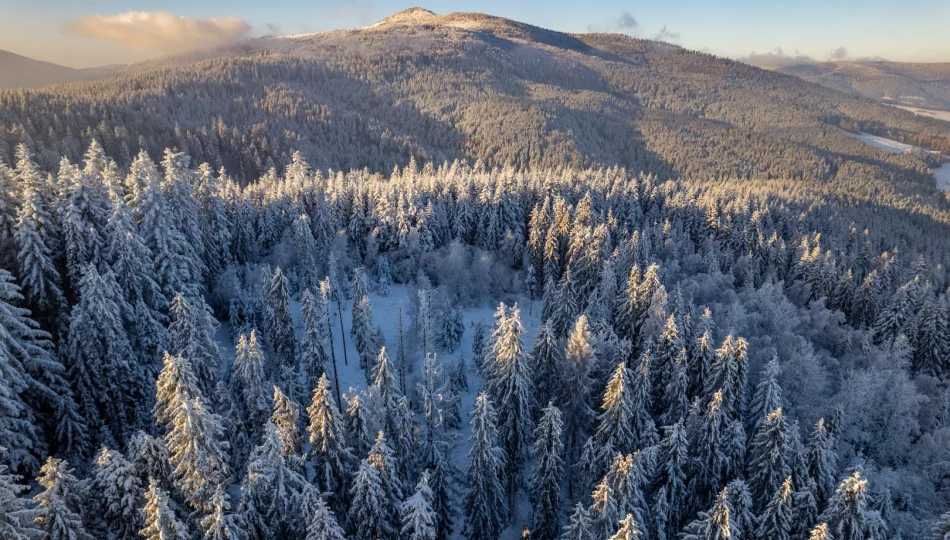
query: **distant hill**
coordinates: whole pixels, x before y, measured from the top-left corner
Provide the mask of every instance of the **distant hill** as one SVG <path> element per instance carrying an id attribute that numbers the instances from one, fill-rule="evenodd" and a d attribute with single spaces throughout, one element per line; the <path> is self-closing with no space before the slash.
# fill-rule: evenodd
<path id="1" fill-rule="evenodd" d="M 776 71 L 792 75 L 841 91 L 857 94 L 890 104 L 934 110 L 950 111 L 950 63 L 905 63 L 881 61 L 844 61 L 805 64 L 780 67 Z"/>
<path id="2" fill-rule="evenodd" d="M 918 146 L 950 151 L 950 132 L 946 124 L 768 70 L 664 43 L 616 34 L 568 34 L 494 16 L 472 13 L 439 14 L 412 8 L 362 28 L 249 40 L 218 49 L 170 57 L 128 66 L 118 76 L 49 87 L 26 93 L 0 92 L 0 149 L 9 161 L 18 142 L 28 141 L 43 168 L 58 169 L 62 155 L 77 162 L 94 136 L 123 167 L 141 147 L 160 160 L 164 147 L 176 147 L 243 180 L 257 179 L 273 168 L 279 173 L 297 150 L 318 169 L 364 168 L 388 174 L 396 165 L 461 160 L 524 169 L 620 166 L 666 178 L 781 178 L 826 181 L 838 178 L 913 179 L 916 185 L 933 184 L 924 156 L 887 155 L 843 134 L 841 130 L 865 131 Z"/>
<path id="3" fill-rule="evenodd" d="M 92 79 L 109 76 L 118 72 L 122 66 L 108 66 L 86 69 L 75 69 L 48 62 L 36 60 L 0 49 L 0 89 L 9 89 L 28 88 L 81 80 Z"/>

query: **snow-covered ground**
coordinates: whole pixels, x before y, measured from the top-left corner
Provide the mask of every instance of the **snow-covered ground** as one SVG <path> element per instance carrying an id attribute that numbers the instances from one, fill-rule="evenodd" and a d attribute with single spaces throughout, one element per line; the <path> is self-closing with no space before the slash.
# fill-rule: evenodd
<path id="1" fill-rule="evenodd" d="M 843 132 L 849 136 L 861 140 L 867 144 L 881 150 L 891 153 L 901 153 L 915 151 L 934 152 L 911 145 L 882 137 L 864 133 L 855 134 L 848 132 Z M 946 191 L 950 191 L 950 162 L 946 162 L 935 170 L 934 174 L 937 188 Z M 949 160 L 950 156 L 946 156 Z"/>
<path id="2" fill-rule="evenodd" d="M 482 381 L 475 372 L 472 356 L 473 326 L 480 321 L 486 328 L 486 338 L 494 324 L 494 315 L 497 305 L 487 305 L 480 307 L 463 309 L 465 332 L 458 348 L 452 353 L 439 352 L 438 359 L 447 369 L 455 366 L 460 355 L 464 355 L 469 375 L 469 391 L 461 396 L 463 427 L 458 433 L 458 439 L 452 455 L 452 463 L 463 472 L 467 469 L 470 444 L 471 427 L 469 423 L 476 398 L 482 389 Z M 359 366 L 358 356 L 350 335 L 351 321 L 351 302 L 343 301 L 343 335 L 340 331 L 340 316 L 334 302 L 331 314 L 334 346 L 341 390 L 344 395 L 350 393 L 350 388 L 356 391 L 367 390 L 366 378 Z M 404 285 L 391 285 L 388 296 L 380 296 L 374 292 L 370 295 L 374 323 L 383 329 L 388 354 L 394 360 L 399 341 L 397 319 L 398 308 L 402 305 L 404 328 L 407 337 L 411 331 L 408 311 L 412 289 Z M 526 299 L 520 299 L 521 319 L 525 332 L 523 336 L 527 350 L 531 348 L 540 324 L 540 302 L 534 301 L 528 304 Z M 501 538 L 520 538 L 522 527 L 530 521 L 530 505 L 525 494 L 519 498 L 513 522 Z M 226 322 L 221 322 L 216 338 L 223 349 L 226 363 L 232 363 L 235 355 L 235 347 L 230 328 Z M 304 331 L 299 300 L 293 299 L 290 306 L 298 337 L 302 339 Z M 422 358 L 418 350 L 407 350 L 407 354 L 413 362 L 413 373 L 408 384 L 412 385 L 421 372 Z M 463 538 L 458 532 L 462 528 L 464 520 L 459 507 L 455 538 Z M 344 336 L 347 361 L 344 363 Z"/>
<path id="3" fill-rule="evenodd" d="M 914 146 L 871 134 L 865 133 L 853 134 L 855 133 L 845 132 L 848 136 L 859 139 L 871 146 L 890 153 L 900 153 L 909 152 L 920 149 Z"/>
<path id="4" fill-rule="evenodd" d="M 941 111 L 919 108 L 910 106 L 896 105 L 896 107 L 913 113 L 918 115 L 950 122 L 950 112 L 946 111 Z"/>

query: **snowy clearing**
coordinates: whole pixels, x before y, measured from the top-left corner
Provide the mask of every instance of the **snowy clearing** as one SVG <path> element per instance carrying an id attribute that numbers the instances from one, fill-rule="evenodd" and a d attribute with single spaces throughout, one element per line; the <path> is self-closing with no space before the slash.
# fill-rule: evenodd
<path id="1" fill-rule="evenodd" d="M 935 153 L 915 146 L 882 137 L 864 133 L 856 134 L 848 132 L 843 132 L 849 136 L 861 140 L 867 144 L 878 149 L 891 153 L 902 153 L 915 151 L 919 151 Z M 935 169 L 934 174 L 937 188 L 946 191 L 950 190 L 950 161 Z M 949 119 L 950 113 L 946 113 Z M 949 159 L 950 156 L 944 156 Z"/>
<path id="2" fill-rule="evenodd" d="M 895 107 L 911 112 L 917 115 L 950 122 L 950 111 L 942 111 L 926 109 L 916 107 L 900 105 L 896 105 Z"/>

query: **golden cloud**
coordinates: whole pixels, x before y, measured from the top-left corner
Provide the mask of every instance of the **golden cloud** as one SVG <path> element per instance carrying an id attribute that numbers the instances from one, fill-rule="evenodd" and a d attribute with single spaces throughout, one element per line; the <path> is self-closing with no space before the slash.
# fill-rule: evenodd
<path id="1" fill-rule="evenodd" d="M 246 36 L 251 30 L 250 24 L 238 17 L 216 17 L 197 19 L 166 12 L 141 12 L 131 11 L 116 15 L 91 15 L 71 23 L 72 30 L 81 35 L 113 41 L 131 50 L 147 52 L 175 53 L 218 46 L 236 41 Z"/>

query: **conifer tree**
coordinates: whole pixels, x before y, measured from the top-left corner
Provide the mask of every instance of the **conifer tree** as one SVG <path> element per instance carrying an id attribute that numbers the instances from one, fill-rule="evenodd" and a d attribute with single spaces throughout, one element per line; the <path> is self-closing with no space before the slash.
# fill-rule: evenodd
<path id="1" fill-rule="evenodd" d="M 131 391 L 137 387 L 130 359 L 133 355 L 123 323 L 121 309 L 122 302 L 112 273 L 101 274 L 91 265 L 86 268 L 79 285 L 80 301 L 73 308 L 69 326 L 66 353 L 69 364 L 69 378 L 74 389 L 81 415 L 89 430 L 96 434 L 107 423 L 112 437 L 121 441 L 130 424 L 136 417 Z"/>
<path id="2" fill-rule="evenodd" d="M 172 413 L 171 427 L 165 438 L 176 485 L 194 509 L 205 512 L 213 510 L 208 506 L 217 487 L 225 482 L 230 474 L 228 467 L 228 444 L 224 437 L 221 417 L 213 413 L 206 404 L 205 400 L 199 396 L 181 396 Z"/>
<path id="3" fill-rule="evenodd" d="M 442 323 L 441 334 L 439 341 L 443 348 L 449 352 L 454 352 L 461 341 L 465 328 L 461 309 L 457 306 L 452 305 L 444 310 L 441 319 Z"/>
<path id="4" fill-rule="evenodd" d="M 658 412 L 665 408 L 665 400 L 666 388 L 676 372 L 676 363 L 679 352 L 683 349 L 684 343 L 677 325 L 675 315 L 671 315 L 665 320 L 665 325 L 652 349 L 651 382 L 654 393 L 654 404 Z"/>
<path id="5" fill-rule="evenodd" d="M 563 461 L 564 445 L 562 439 L 562 423 L 560 411 L 550 402 L 543 410 L 542 416 L 534 433 L 534 442 L 531 451 L 531 458 L 538 464 L 530 483 L 529 488 L 532 504 L 532 537 L 541 540 L 556 540 L 560 530 L 560 491 L 564 465 Z"/>
<path id="6" fill-rule="evenodd" d="M 655 423 L 651 415 L 651 372 L 652 368 L 651 353 L 649 349 L 642 354 L 632 381 L 631 393 L 632 397 L 632 426 L 636 442 L 633 446 L 640 447 L 652 446 L 657 443 L 659 439 Z"/>
<path id="7" fill-rule="evenodd" d="M 316 504 L 316 509 L 307 529 L 307 533 L 306 540 L 347 540 L 343 528 L 339 526 L 336 518 L 323 499 L 321 497 Z"/>
<path id="8" fill-rule="evenodd" d="M 308 458 L 315 472 L 314 480 L 318 489 L 324 493 L 329 493 L 331 505 L 340 513 L 346 508 L 347 487 L 354 458 L 346 443 L 346 434 L 341 415 L 332 395 L 328 379 L 324 373 L 316 386 L 311 406 L 307 410 L 310 421 L 308 429 L 310 447 Z"/>
<path id="9" fill-rule="evenodd" d="M 303 534 L 312 515 L 311 500 L 315 501 L 316 494 L 307 480 L 297 471 L 284 453 L 277 426 L 267 421 L 262 441 L 252 452 L 248 461 L 247 472 L 241 487 L 243 497 L 242 512 L 252 534 L 262 538 L 281 537 L 296 537 Z"/>
<path id="10" fill-rule="evenodd" d="M 47 451 L 40 425 L 44 414 L 37 406 L 44 402 L 57 406 L 57 430 L 62 440 L 66 439 L 69 448 L 85 449 L 88 434 L 83 426 L 84 416 L 75 407 L 71 393 L 63 380 L 63 366 L 56 361 L 51 353 L 50 335 L 40 329 L 38 323 L 30 317 L 30 312 L 20 306 L 23 299 L 11 276 L 6 270 L 0 269 L 0 368 L 0 395 L 4 396 L 0 408 L 0 456 L 0 462 L 19 470 L 36 470 Z M 89 396 L 89 404 L 94 403 L 93 396 Z"/>
<path id="11" fill-rule="evenodd" d="M 434 495 L 429 485 L 429 471 L 423 471 L 414 493 L 402 506 L 402 524 L 401 535 L 408 540 L 437 540 L 437 529 L 436 525 L 437 517 L 432 507 Z"/>
<path id="12" fill-rule="evenodd" d="M 498 433 L 494 408 L 485 393 L 478 395 L 471 422 L 472 430 L 469 468 L 466 474 L 466 479 L 469 489 L 464 502 L 466 522 L 465 536 L 474 540 L 497 540 L 506 520 L 505 504 L 506 500 L 503 484 L 503 477 L 505 466 L 505 453 L 498 445 Z"/>
<path id="13" fill-rule="evenodd" d="M 699 512 L 698 517 L 685 528 L 682 540 L 725 540 L 738 537 L 735 526 L 730 517 L 731 511 L 728 502 L 728 489 L 724 488 L 719 494 L 710 510 Z"/>
<path id="14" fill-rule="evenodd" d="M 664 427 L 664 437 L 660 443 L 657 464 L 656 482 L 660 487 L 657 504 L 666 509 L 663 518 L 663 522 L 657 524 L 657 530 L 662 529 L 669 538 L 674 538 L 678 532 L 691 502 L 689 496 L 687 471 L 690 464 L 689 445 L 686 431 L 682 420 L 671 426 Z"/>
<path id="15" fill-rule="evenodd" d="M 759 522 L 757 537 L 778 540 L 788 540 L 792 531 L 793 523 L 793 503 L 792 480 L 789 475 L 766 506 Z"/>
<path id="16" fill-rule="evenodd" d="M 782 390 L 778 380 L 781 375 L 781 369 L 776 356 L 766 365 L 761 380 L 756 388 L 748 415 L 752 434 L 756 432 L 770 413 L 783 406 L 782 395 Z"/>
<path id="17" fill-rule="evenodd" d="M 119 538 L 134 538 L 144 525 L 141 514 L 145 491 L 135 466 L 123 456 L 121 452 L 103 447 L 97 455 L 92 482 L 98 505 L 98 509 L 109 530 Z"/>
<path id="18" fill-rule="evenodd" d="M 67 462 L 57 458 L 50 457 L 43 466 L 37 482 L 44 490 L 33 498 L 36 504 L 35 525 L 44 532 L 43 538 L 51 540 L 92 540 L 92 536 L 86 531 L 79 513 L 81 503 L 77 488 L 78 481 L 69 467 Z"/>
<path id="19" fill-rule="evenodd" d="M 605 389 L 597 430 L 585 443 L 580 463 L 586 471 L 586 480 L 591 481 L 602 476 L 618 453 L 627 454 L 634 450 L 637 440 L 633 427 L 635 403 L 632 388 L 632 374 L 628 369 L 625 362 L 620 362 Z"/>
<path id="20" fill-rule="evenodd" d="M 351 394 L 343 397 L 347 404 L 344 414 L 344 425 L 346 433 L 346 439 L 350 445 L 354 456 L 366 455 L 373 442 L 373 422 L 370 416 L 370 412 L 367 408 L 365 397 L 355 392 L 351 387 Z"/>
<path id="21" fill-rule="evenodd" d="M 270 285 L 265 295 L 265 321 L 268 332 L 269 343 L 275 355 L 275 364 L 280 370 L 283 375 L 287 369 L 295 369 L 297 365 L 296 360 L 296 339 L 293 320 L 290 311 L 290 297 L 286 278 L 278 267 L 274 272 Z M 285 380 L 285 384 L 291 381 Z"/>
<path id="22" fill-rule="evenodd" d="M 302 451 L 302 439 L 299 427 L 300 416 L 299 411 L 299 406 L 288 397 L 278 386 L 273 386 L 273 411 L 269 421 L 276 426 L 278 435 L 281 442 L 282 453 L 292 461 L 298 458 Z"/>
<path id="23" fill-rule="evenodd" d="M 241 514 L 232 512 L 230 499 L 223 485 L 218 485 L 210 502 L 211 512 L 201 520 L 200 524 L 204 534 L 204 538 L 208 540 L 245 540 L 249 539 L 246 522 Z"/>
<path id="24" fill-rule="evenodd" d="M 150 478 L 154 478 L 160 485 L 170 485 L 172 472 L 169 463 L 169 453 L 163 439 L 159 437 L 154 437 L 143 431 L 138 431 L 133 435 L 128 444 L 126 450 L 129 460 L 135 465 L 136 471 L 141 481 L 143 486 L 147 484 Z"/>
<path id="25" fill-rule="evenodd" d="M 372 309 L 368 295 L 361 298 L 354 298 L 351 332 L 360 361 L 360 366 L 364 371 L 368 383 L 372 383 L 372 374 L 374 373 L 376 357 L 379 351 L 375 336 Z"/>
<path id="26" fill-rule="evenodd" d="M 574 464 L 580 455 L 582 445 L 589 433 L 595 414 L 591 406 L 592 381 L 591 374 L 597 361 L 591 342 L 591 338 L 586 317 L 580 316 L 568 340 L 564 357 L 563 380 L 571 380 L 571 385 L 561 385 L 559 401 L 562 405 L 564 420 L 564 430 L 567 434 L 566 447 L 566 462 Z M 569 474 L 569 495 L 572 496 L 573 476 Z"/>
<path id="27" fill-rule="evenodd" d="M 257 339 L 256 331 L 252 330 L 249 338 L 242 334 L 237 342 L 234 364 L 233 376 L 243 397 L 248 417 L 248 425 L 255 430 L 262 425 L 270 409 L 270 401 L 267 396 L 264 369 L 265 360 Z"/>
<path id="28" fill-rule="evenodd" d="M 834 540 L 829 531 L 828 525 L 825 523 L 820 523 L 812 529 L 808 536 L 808 540 Z M 943 537 L 938 537 L 942 540 Z"/>
<path id="29" fill-rule="evenodd" d="M 760 508 L 769 500 L 769 493 L 776 493 L 782 486 L 785 479 L 793 472 L 792 467 L 794 461 L 791 453 L 789 429 L 781 408 L 770 413 L 752 440 L 747 461 L 747 466 L 750 488 L 755 499 L 760 501 Z"/>
<path id="30" fill-rule="evenodd" d="M 562 352 L 553 334 L 550 324 L 546 322 L 539 329 L 529 356 L 534 383 L 533 385 L 537 403 L 547 403 L 551 401 L 560 399 L 562 375 L 561 371 L 563 364 Z"/>
<path id="31" fill-rule="evenodd" d="M 625 518 L 620 521 L 620 526 L 616 533 L 611 536 L 609 540 L 632 540 L 642 537 L 643 533 L 639 528 L 633 515 L 627 514 Z"/>
<path id="32" fill-rule="evenodd" d="M 582 503 L 578 502 L 575 507 L 570 519 L 569 523 L 561 536 L 561 540 L 594 540 L 593 531 L 593 524 L 588 512 Z"/>
<path id="33" fill-rule="evenodd" d="M 21 284 L 26 298 L 31 306 L 41 313 L 47 313 L 55 318 L 64 306 L 61 274 L 56 266 L 53 250 L 57 244 L 56 233 L 57 225 L 40 191 L 42 179 L 25 146 L 20 144 L 17 149 L 17 167 L 16 171 L 19 183 L 21 201 L 14 230 L 14 237 L 17 249 L 16 254 Z"/>
<path id="34" fill-rule="evenodd" d="M 38 540 L 44 537 L 44 532 L 33 526 L 38 510 L 28 507 L 28 499 L 19 497 L 20 493 L 26 491 L 27 487 L 19 484 L 16 476 L 9 474 L 5 465 L 0 464 L 0 537 L 12 540 Z"/>
<path id="35" fill-rule="evenodd" d="M 206 396 L 213 395 L 222 360 L 221 350 L 214 338 L 218 324 L 210 308 L 201 296 L 187 298 L 181 294 L 174 296 L 170 309 L 172 321 L 169 327 L 169 352 L 187 358 L 190 362 L 202 395 Z"/>
<path id="36" fill-rule="evenodd" d="M 328 370 L 329 358 L 324 330 L 325 326 L 318 301 L 308 288 L 303 294 L 301 300 L 301 312 L 304 328 L 304 333 L 300 349 L 300 364 L 306 368 L 308 388 L 315 388 L 323 374 Z"/>
<path id="37" fill-rule="evenodd" d="M 736 479 L 728 483 L 726 487 L 728 494 L 728 503 L 731 510 L 730 519 L 739 537 L 744 538 L 754 537 L 756 531 L 758 526 L 758 520 L 754 513 L 752 496 L 745 481 L 741 479 Z"/>
<path id="38" fill-rule="evenodd" d="M 826 426 L 825 419 L 821 418 L 817 423 L 815 428 L 810 437 L 806 453 L 806 460 L 809 473 L 816 483 L 817 489 L 816 495 L 820 504 L 828 500 L 833 496 L 835 488 L 835 478 L 837 473 L 834 436 Z"/>
<path id="39" fill-rule="evenodd" d="M 874 538 L 870 533 L 880 526 L 880 514 L 868 509 L 867 480 L 863 478 L 858 470 L 841 482 L 820 517 L 820 521 L 827 523 L 832 537 L 836 539 L 847 540 L 854 540 Z"/>
<path id="40" fill-rule="evenodd" d="M 664 425 L 670 425 L 681 419 L 685 418 L 688 413 L 689 405 L 688 390 L 689 386 L 688 373 L 688 359 L 685 347 L 676 356 L 670 377 L 666 384 L 663 395 L 663 409 L 660 415 L 660 422 Z"/>
<path id="41" fill-rule="evenodd" d="M 402 494 L 396 474 L 395 458 L 386 441 L 384 434 L 380 432 L 375 443 L 356 473 L 351 491 L 351 505 L 349 515 L 352 530 L 356 533 L 357 538 L 369 540 L 380 538 L 390 538 L 398 536 L 399 524 L 399 506 Z"/>
<path id="42" fill-rule="evenodd" d="M 722 393 L 717 391 L 713 395 L 713 399 L 709 402 L 703 415 L 698 421 L 696 428 L 696 435 L 689 437 L 693 440 L 696 459 L 696 474 L 697 487 L 701 490 L 698 495 L 715 493 L 717 486 L 721 486 L 727 478 L 728 471 L 734 466 L 729 460 L 727 431 L 729 426 L 722 400 Z"/>
<path id="43" fill-rule="evenodd" d="M 186 525 L 180 521 L 171 507 L 168 494 L 162 490 L 154 479 L 150 479 L 149 488 L 145 495 L 146 503 L 144 508 L 145 518 L 145 528 L 140 531 L 139 535 L 147 540 L 190 540 L 191 536 Z"/>
<path id="44" fill-rule="evenodd" d="M 487 365 L 493 368 L 486 385 L 492 404 L 497 404 L 497 424 L 501 445 L 506 455 L 506 477 L 509 508 L 513 511 L 515 493 L 522 483 L 523 466 L 529 453 L 531 435 L 533 428 L 534 400 L 531 374 L 525 345 L 522 338 L 523 332 L 518 307 L 514 306 L 508 315 L 499 321 L 501 326 L 496 330 Z"/>

